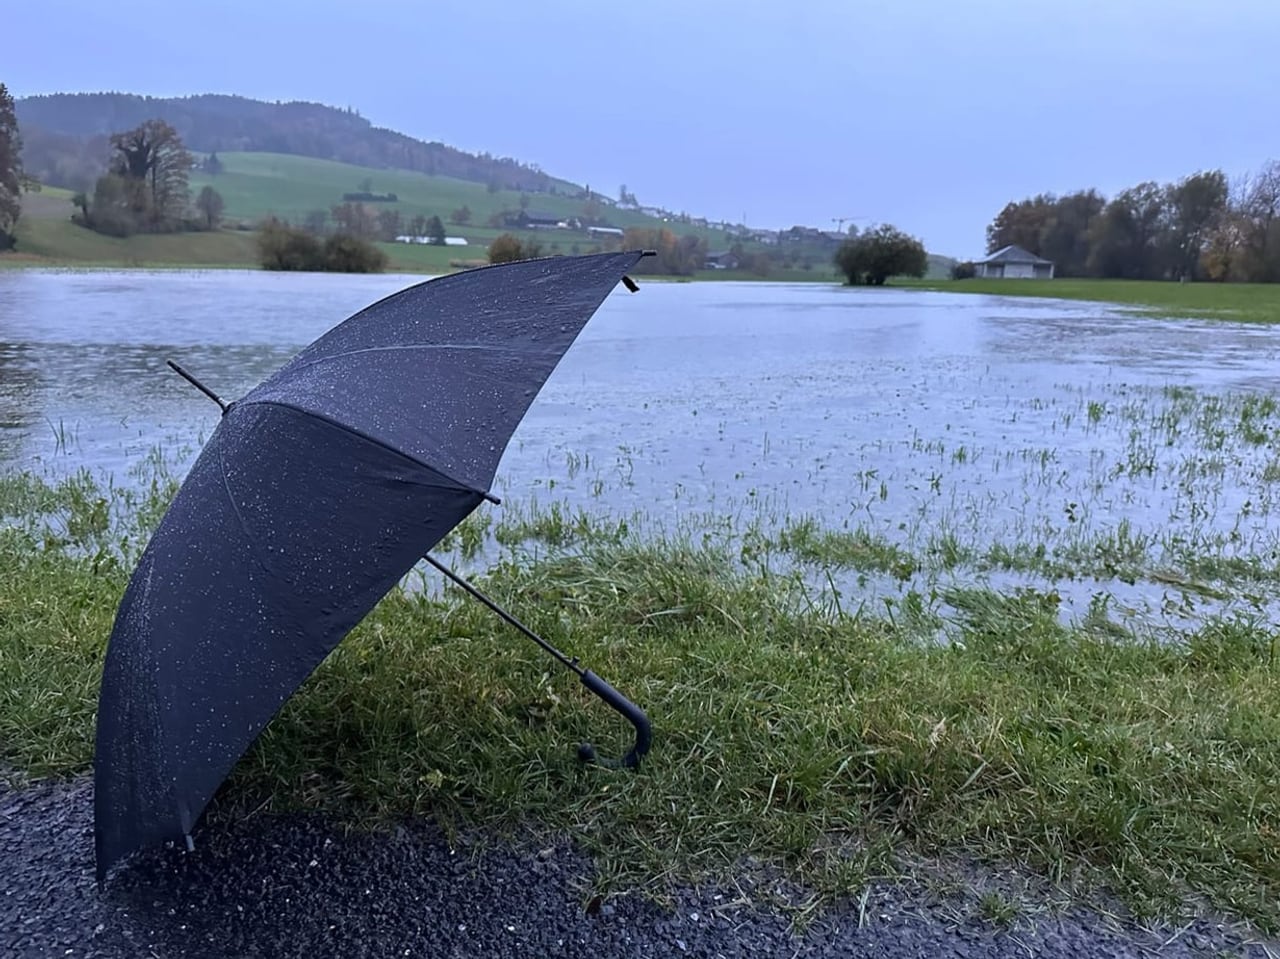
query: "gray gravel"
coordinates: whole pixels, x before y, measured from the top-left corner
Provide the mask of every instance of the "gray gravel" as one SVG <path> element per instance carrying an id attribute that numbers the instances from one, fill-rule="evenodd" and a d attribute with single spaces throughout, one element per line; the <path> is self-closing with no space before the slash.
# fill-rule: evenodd
<path id="1" fill-rule="evenodd" d="M 92 784 L 82 781 L 12 789 L 0 784 L 0 957 L 345 957 L 442 956 L 885 957 L 1270 956 L 1265 946 L 1246 940 L 1243 930 L 1202 920 L 1182 930 L 1148 930 L 1079 908 L 1060 913 L 1037 910 L 1006 928 L 980 918 L 975 894 L 945 903 L 925 890 L 892 885 L 872 890 L 867 899 L 826 911 L 799 933 L 793 933 L 787 916 L 770 908 L 761 885 L 743 902 L 742 889 L 682 888 L 671 890 L 669 909 L 631 893 L 592 903 L 592 862 L 567 843 L 463 841 L 451 849 L 438 830 L 421 824 L 378 835 L 349 835 L 314 818 L 261 816 L 236 819 L 216 814 L 198 834 L 195 853 L 167 848 L 135 858 L 99 890 L 93 879 Z"/>

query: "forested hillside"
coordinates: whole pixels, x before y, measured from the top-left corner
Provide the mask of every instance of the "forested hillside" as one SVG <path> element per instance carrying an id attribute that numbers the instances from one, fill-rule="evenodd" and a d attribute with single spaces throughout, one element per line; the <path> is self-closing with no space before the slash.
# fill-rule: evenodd
<path id="1" fill-rule="evenodd" d="M 188 149 L 199 152 L 230 151 L 283 153 L 333 160 L 367 167 L 409 170 L 485 183 L 495 188 L 551 193 L 570 186 L 549 176 L 535 166 L 486 154 L 471 154 L 437 142 L 425 142 L 391 130 L 376 127 L 355 111 L 306 102 L 271 103 L 235 96 L 208 94 L 179 98 L 158 98 L 120 93 L 76 93 L 27 97 L 16 101 L 16 111 L 25 141 L 24 159 L 27 170 L 43 183 L 84 190 L 105 167 L 108 135 L 157 118 L 172 125 Z"/>

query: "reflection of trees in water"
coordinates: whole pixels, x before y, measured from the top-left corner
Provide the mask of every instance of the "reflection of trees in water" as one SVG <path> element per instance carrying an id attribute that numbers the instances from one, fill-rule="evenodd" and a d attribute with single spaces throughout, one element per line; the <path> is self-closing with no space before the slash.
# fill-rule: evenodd
<path id="1" fill-rule="evenodd" d="M 31 356 L 32 349 L 27 345 L 0 341 L 0 463 L 8 462 L 16 455 L 27 432 L 39 414 L 35 398 L 39 392 L 40 372 Z"/>

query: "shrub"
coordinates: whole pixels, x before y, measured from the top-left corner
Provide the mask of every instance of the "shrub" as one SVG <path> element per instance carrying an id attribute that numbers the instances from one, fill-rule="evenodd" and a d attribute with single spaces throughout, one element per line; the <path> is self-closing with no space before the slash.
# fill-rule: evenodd
<path id="1" fill-rule="evenodd" d="M 534 258 L 541 254 L 541 245 L 535 241 L 529 241 L 523 244 L 520 239 L 509 233 L 504 233 L 495 239 L 488 248 L 488 259 L 491 264 L 505 263 Z"/>
<path id="2" fill-rule="evenodd" d="M 295 228 L 272 217 L 261 228 L 258 238 L 260 262 L 264 269 L 287 271 L 325 271 L 362 273 L 381 272 L 387 265 L 386 254 L 370 242 L 347 233 L 334 234 L 323 241 L 305 230 Z"/>

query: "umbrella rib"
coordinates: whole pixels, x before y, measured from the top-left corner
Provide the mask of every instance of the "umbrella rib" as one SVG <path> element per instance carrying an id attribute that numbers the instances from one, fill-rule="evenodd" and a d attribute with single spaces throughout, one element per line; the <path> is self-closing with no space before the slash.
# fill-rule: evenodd
<path id="1" fill-rule="evenodd" d="M 292 411 L 299 414 L 317 419 L 401 457 L 416 465 L 434 473 L 450 483 L 458 490 L 471 493 L 499 506 L 502 501 L 490 492 L 459 480 L 433 465 L 399 448 L 392 446 L 373 436 L 327 415 L 296 404 L 274 399 L 251 399 L 247 398 L 236 405 L 241 407 L 249 405 L 271 405 Z"/>
<path id="2" fill-rule="evenodd" d="M 252 534 L 234 493 L 231 488 L 223 449 L 219 445 L 218 452 L 219 471 L 221 475 L 222 485 L 228 501 L 240 525 L 242 532 L 249 547 L 249 553 L 257 565 L 266 575 L 274 580 L 279 581 L 283 579 L 276 571 L 269 566 L 263 557 L 255 538 Z"/>

